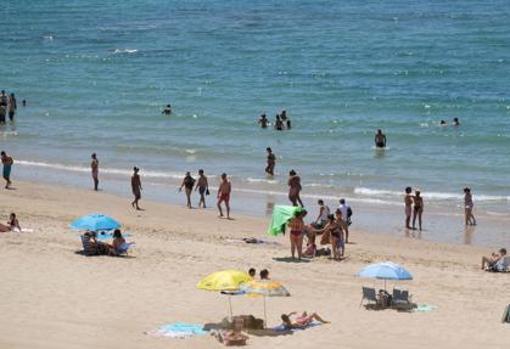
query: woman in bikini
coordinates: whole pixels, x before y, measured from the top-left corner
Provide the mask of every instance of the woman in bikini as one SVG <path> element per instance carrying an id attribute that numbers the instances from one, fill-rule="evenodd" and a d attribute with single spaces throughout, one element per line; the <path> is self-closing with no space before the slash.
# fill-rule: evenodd
<path id="1" fill-rule="evenodd" d="M 302 254 L 302 250 L 303 240 L 305 225 L 304 218 L 307 212 L 305 210 L 300 212 L 296 212 L 295 216 L 288 222 L 288 226 L 290 230 L 290 235 L 291 251 L 292 259 L 295 259 L 295 252 L 297 248 L 298 259 L 301 260 Z"/>
<path id="2" fill-rule="evenodd" d="M 473 203 L 472 196 L 470 188 L 466 187 L 467 188 L 464 188 L 465 197 L 464 195 L 465 216 L 465 224 L 466 226 L 471 225 L 476 225 L 476 220 L 473 214 L 473 208 L 474 204 Z"/>
<path id="3" fill-rule="evenodd" d="M 293 329 L 301 329 L 305 328 L 311 324 L 315 320 L 321 323 L 326 324 L 330 322 L 323 319 L 316 313 L 309 314 L 305 311 L 300 315 L 295 317 L 295 318 L 292 322 L 291 317 L 298 314 L 296 312 L 292 312 L 288 314 L 282 314 L 281 317 L 283 327 L 288 330 Z"/>
<path id="4" fill-rule="evenodd" d="M 415 195 L 413 199 L 414 203 L 413 222 L 412 229 L 415 230 L 415 226 L 416 218 L 418 218 L 419 224 L 419 229 L 421 232 L 422 228 L 422 216 L 424 208 L 423 196 L 422 198 L 419 190 L 415 190 Z"/>

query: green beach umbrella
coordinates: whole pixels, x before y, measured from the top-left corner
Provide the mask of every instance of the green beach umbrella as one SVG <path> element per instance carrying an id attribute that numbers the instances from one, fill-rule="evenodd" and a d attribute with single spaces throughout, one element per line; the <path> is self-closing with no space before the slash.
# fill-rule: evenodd
<path id="1" fill-rule="evenodd" d="M 296 216 L 296 212 L 303 212 L 304 210 L 303 208 L 299 207 L 283 205 L 276 205 L 273 210 L 271 222 L 267 232 L 269 235 L 276 236 L 284 233 L 286 225 L 290 219 Z"/>

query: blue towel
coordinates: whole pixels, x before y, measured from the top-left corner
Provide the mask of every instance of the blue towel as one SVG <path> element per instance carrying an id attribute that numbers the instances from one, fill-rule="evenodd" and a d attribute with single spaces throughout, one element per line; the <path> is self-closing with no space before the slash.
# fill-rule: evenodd
<path id="1" fill-rule="evenodd" d="M 208 333 L 203 329 L 203 325 L 199 324 L 195 324 L 178 322 L 160 326 L 157 330 L 148 332 L 148 334 L 156 336 L 160 336 L 178 338 L 185 338 L 195 336 L 200 336 Z"/>
<path id="2" fill-rule="evenodd" d="M 314 327 L 321 325 L 321 323 L 317 322 L 313 322 L 302 328 L 296 328 L 290 329 L 286 326 L 283 324 L 281 324 L 277 326 L 272 328 L 273 331 L 278 332 L 287 332 L 291 331 L 291 332 L 304 330 L 309 328 Z"/>

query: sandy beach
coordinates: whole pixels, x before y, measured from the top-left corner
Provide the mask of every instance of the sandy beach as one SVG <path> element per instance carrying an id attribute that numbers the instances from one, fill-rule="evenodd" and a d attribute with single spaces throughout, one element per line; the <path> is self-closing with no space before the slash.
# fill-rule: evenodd
<path id="1" fill-rule="evenodd" d="M 354 230 L 351 235 L 352 243 L 347 246 L 347 259 L 341 262 L 318 258 L 308 263 L 284 262 L 289 255 L 288 237 L 271 238 L 265 235 L 268 220 L 233 214 L 235 221 L 219 220 L 214 209 L 194 210 L 152 202 L 141 202 L 146 211 L 134 212 L 126 199 L 105 193 L 23 182 L 17 182 L 17 190 L 0 191 L 0 214 L 4 221 L 12 210 L 18 214 L 22 226 L 35 230 L 27 233 L 4 233 L 0 235 L 1 272 L 0 297 L 0 347 L 5 348 L 190 348 L 213 348 L 222 346 L 209 336 L 186 339 L 159 338 L 144 334 L 164 324 L 178 321 L 196 323 L 218 322 L 228 314 L 227 301 L 218 294 L 197 290 L 196 283 L 208 273 L 223 269 L 269 268 L 272 279 L 281 281 L 293 295 L 289 298 L 268 298 L 268 326 L 278 325 L 280 313 L 301 310 L 316 311 L 332 323 L 285 336 L 273 337 L 249 337 L 248 346 L 255 348 L 273 347 L 286 348 L 338 347 L 349 348 L 425 348 L 503 348 L 510 340 L 510 328 L 500 322 L 510 281 L 508 275 L 481 272 L 479 268 L 480 257 L 489 253 L 489 248 L 450 245 L 370 234 Z M 414 280 L 403 284 L 413 295 L 413 301 L 438 307 L 427 313 L 405 313 L 392 310 L 372 311 L 359 307 L 362 285 L 372 286 L 374 281 L 358 279 L 354 274 L 368 262 L 390 260 L 403 265 L 413 273 Z M 137 245 L 129 258 L 85 257 L 77 253 L 81 248 L 79 235 L 68 228 L 70 220 L 91 212 L 102 212 L 118 219 Z M 239 297 L 233 299 L 234 313 L 262 316 L 262 300 Z M 273 244 L 253 245 L 238 241 L 244 237 L 255 237 L 277 242 Z"/>

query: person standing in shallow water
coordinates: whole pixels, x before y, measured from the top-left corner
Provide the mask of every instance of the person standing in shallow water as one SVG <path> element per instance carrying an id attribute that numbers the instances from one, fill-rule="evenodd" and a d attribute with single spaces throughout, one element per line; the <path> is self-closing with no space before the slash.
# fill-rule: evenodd
<path id="1" fill-rule="evenodd" d="M 476 225 L 476 220 L 473 213 L 473 205 L 474 207 L 471 191 L 471 189 L 467 187 L 463 189 L 465 194 L 464 198 L 465 218 L 465 226 L 472 225 L 472 226 Z"/>
<path id="2" fill-rule="evenodd" d="M 268 127 L 269 121 L 267 118 L 266 114 L 265 113 L 261 115 L 258 121 L 258 125 L 259 124 L 261 128 L 266 129 Z"/>
<path id="3" fill-rule="evenodd" d="M 412 187 L 406 187 L 405 190 L 405 196 L 404 200 L 405 206 L 405 225 L 406 229 L 413 229 L 410 225 L 411 218 L 412 214 L 413 196 L 411 195 L 412 191 Z"/>
<path id="4" fill-rule="evenodd" d="M 386 135 L 382 133 L 382 129 L 378 129 L 374 139 L 375 144 L 376 148 L 382 149 L 386 148 Z"/>
<path id="5" fill-rule="evenodd" d="M 98 187 L 99 181 L 98 177 L 99 169 L 99 162 L 97 158 L 96 153 L 93 153 L 91 156 L 92 161 L 91 162 L 91 173 L 94 185 L 94 190 L 97 191 L 98 191 Z"/>
<path id="6" fill-rule="evenodd" d="M 8 111 L 9 119 L 12 123 L 14 121 L 14 117 L 17 110 L 17 103 L 16 98 L 14 93 L 11 93 L 9 97 L 9 104 Z"/>
<path id="7" fill-rule="evenodd" d="M 167 115 L 171 115 L 172 113 L 171 105 L 169 104 L 168 103 L 162 112 L 162 114 Z"/>
<path id="8" fill-rule="evenodd" d="M 134 201 L 130 204 L 137 210 L 142 210 L 139 206 L 139 201 L 141 198 L 141 191 L 143 190 L 141 180 L 139 173 L 139 169 L 135 166 L 133 169 L 133 174 L 131 178 L 131 182 L 132 192 L 134 196 Z"/>
<path id="9" fill-rule="evenodd" d="M 276 130 L 281 131 L 283 130 L 284 126 L 283 122 L 280 117 L 281 116 L 277 114 L 276 117 L 274 126 Z"/>
<path id="10" fill-rule="evenodd" d="M 205 209 L 206 205 L 205 196 L 210 194 L 209 193 L 208 184 L 208 180 L 204 173 L 204 169 L 199 169 L 198 173 L 199 177 L 195 188 L 195 191 L 199 190 L 200 198 L 198 205 L 199 209 L 201 207 Z"/>
<path id="11" fill-rule="evenodd" d="M 12 158 L 13 157 L 8 156 L 5 151 L 1 151 L 0 156 L 1 161 L 3 165 L 3 178 L 5 179 L 6 183 L 5 189 L 9 189 L 12 183 L 10 179 L 11 169 L 12 171 L 12 166 L 14 162 Z"/>
<path id="12" fill-rule="evenodd" d="M 421 193 L 419 190 L 415 190 L 415 195 L 413 199 L 414 203 L 413 222 L 412 229 L 415 230 L 416 228 L 415 229 L 416 218 L 418 218 L 419 224 L 419 229 L 421 232 L 422 228 L 422 216 L 424 208 L 424 203 L 422 195 L 421 197 Z"/>
<path id="13" fill-rule="evenodd" d="M 267 165 L 265 169 L 265 171 L 268 175 L 273 176 L 274 176 L 274 171 L 276 160 L 275 154 L 273 153 L 271 148 L 269 147 L 266 148 L 267 154 Z"/>
<path id="14" fill-rule="evenodd" d="M 300 177 L 297 174 L 293 169 L 289 173 L 288 185 L 289 187 L 289 192 L 288 196 L 293 206 L 298 206 L 298 202 L 301 207 L 305 207 L 304 206 L 300 198 L 300 191 L 302 190 L 301 181 Z"/>

